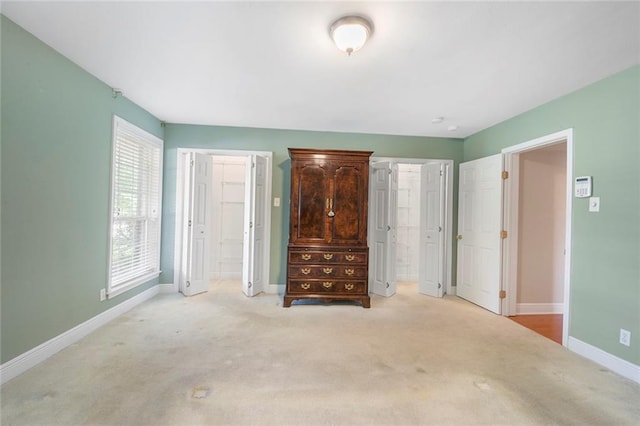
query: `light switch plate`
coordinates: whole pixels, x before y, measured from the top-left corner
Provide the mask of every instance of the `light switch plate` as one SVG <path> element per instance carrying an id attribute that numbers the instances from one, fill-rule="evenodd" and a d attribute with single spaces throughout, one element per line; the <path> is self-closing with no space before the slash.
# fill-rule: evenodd
<path id="1" fill-rule="evenodd" d="M 598 197 L 590 197 L 589 200 L 589 212 L 599 212 L 600 208 L 600 198 Z"/>

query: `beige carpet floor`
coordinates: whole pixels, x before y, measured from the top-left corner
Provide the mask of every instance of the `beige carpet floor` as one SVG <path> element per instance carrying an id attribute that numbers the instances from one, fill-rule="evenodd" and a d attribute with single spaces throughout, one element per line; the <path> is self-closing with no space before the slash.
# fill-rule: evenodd
<path id="1" fill-rule="evenodd" d="M 455 297 L 435 299 L 419 295 L 413 286 L 400 286 L 398 294 L 390 298 L 373 297 L 371 310 L 349 305 L 299 305 L 283 309 L 280 296 L 268 295 L 246 298 L 235 283 L 212 283 L 211 292 L 189 298 L 178 295 L 161 295 L 136 308 L 1 387 L 1 424 L 10 425 L 345 425 L 640 425 L 640 386 L 511 321 Z"/>

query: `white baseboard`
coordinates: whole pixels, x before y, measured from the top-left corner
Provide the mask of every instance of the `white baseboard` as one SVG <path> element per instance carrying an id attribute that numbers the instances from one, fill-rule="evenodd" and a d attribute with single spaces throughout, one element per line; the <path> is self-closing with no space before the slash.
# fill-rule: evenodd
<path id="1" fill-rule="evenodd" d="M 564 303 L 518 303 L 516 306 L 516 314 L 563 314 Z"/>
<path id="2" fill-rule="evenodd" d="M 567 347 L 572 351 L 613 371 L 618 374 L 631 380 L 637 383 L 640 383 L 640 366 L 636 365 L 632 363 L 617 357 L 598 348 L 573 337 L 569 336 Z"/>
<path id="3" fill-rule="evenodd" d="M 286 287 L 286 285 L 282 284 L 267 284 L 264 288 L 264 292 L 268 294 L 274 294 L 283 295 L 285 291 Z"/>
<path id="4" fill-rule="evenodd" d="M 158 294 L 161 286 L 154 286 L 141 293 L 99 314 L 65 332 L 12 359 L 0 365 L 0 385 L 5 383 L 30 369 L 65 348 L 85 337 L 100 327 Z"/>
<path id="5" fill-rule="evenodd" d="M 177 293 L 178 289 L 177 285 L 173 284 L 160 284 L 156 287 L 158 287 L 159 291 L 160 294 L 171 293 Z"/>

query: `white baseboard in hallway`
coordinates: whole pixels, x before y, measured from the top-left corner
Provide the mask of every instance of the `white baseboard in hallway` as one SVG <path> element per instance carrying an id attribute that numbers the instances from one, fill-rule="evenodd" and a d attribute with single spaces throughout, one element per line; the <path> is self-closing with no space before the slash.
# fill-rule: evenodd
<path id="1" fill-rule="evenodd" d="M 567 347 L 572 351 L 613 371 L 618 374 L 631 380 L 637 383 L 640 383 L 640 366 L 634 364 L 615 356 L 576 338 L 569 336 Z"/>
<path id="2" fill-rule="evenodd" d="M 65 348 L 75 343 L 107 323 L 158 294 L 167 288 L 161 286 L 153 286 L 145 291 L 101 313 L 28 351 L 8 361 L 0 366 L 0 386 L 30 369 Z M 173 292 L 173 285 L 171 284 L 171 292 Z"/>
<path id="3" fill-rule="evenodd" d="M 516 306 L 516 310 L 517 314 L 521 315 L 534 314 L 563 314 L 563 303 L 518 303 Z"/>

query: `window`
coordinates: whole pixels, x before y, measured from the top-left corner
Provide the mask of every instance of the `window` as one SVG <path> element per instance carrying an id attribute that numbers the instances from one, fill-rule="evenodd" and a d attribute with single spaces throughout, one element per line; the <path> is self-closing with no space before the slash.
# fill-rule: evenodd
<path id="1" fill-rule="evenodd" d="M 110 225 L 110 250 L 108 296 L 112 297 L 143 283 L 159 275 L 161 214 L 161 193 L 163 141 L 126 121 L 114 115 L 113 138 L 111 200 Z"/>

